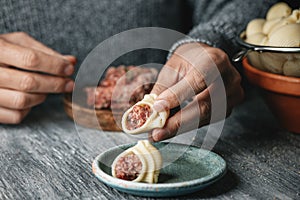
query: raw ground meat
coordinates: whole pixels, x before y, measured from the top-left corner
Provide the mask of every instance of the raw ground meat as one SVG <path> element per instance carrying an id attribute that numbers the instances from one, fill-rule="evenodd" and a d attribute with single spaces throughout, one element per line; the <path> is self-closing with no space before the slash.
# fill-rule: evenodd
<path id="1" fill-rule="evenodd" d="M 132 181 L 138 177 L 142 169 L 142 163 L 138 157 L 138 156 L 133 153 L 120 158 L 117 162 L 115 166 L 115 171 L 116 177 L 120 179 Z"/>
<path id="2" fill-rule="evenodd" d="M 110 67 L 107 71 L 103 80 L 99 83 L 98 87 L 86 87 L 85 90 L 87 96 L 87 100 L 86 102 L 88 106 L 93 107 L 97 109 L 112 109 L 124 111 L 133 105 L 144 97 L 144 95 L 150 92 L 157 75 L 157 70 L 153 68 L 145 68 L 133 66 L 120 66 L 118 67 Z"/>
<path id="3" fill-rule="evenodd" d="M 152 112 L 151 109 L 149 105 L 135 105 L 129 113 L 127 117 L 126 126 L 127 129 L 129 130 L 133 130 L 138 128 L 145 124 L 146 120 L 148 119 Z"/>

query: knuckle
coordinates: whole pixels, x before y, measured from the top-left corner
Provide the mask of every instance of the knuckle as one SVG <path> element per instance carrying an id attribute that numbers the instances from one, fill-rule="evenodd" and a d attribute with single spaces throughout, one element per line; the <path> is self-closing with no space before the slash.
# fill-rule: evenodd
<path id="1" fill-rule="evenodd" d="M 152 88 L 152 92 L 158 95 L 158 94 L 162 93 L 160 92 L 164 90 L 163 86 L 159 83 L 155 83 L 154 87 Z"/>
<path id="2" fill-rule="evenodd" d="M 65 71 L 67 64 L 65 61 L 61 60 L 60 59 L 57 63 L 56 67 L 57 65 L 57 67 L 53 69 L 53 73 L 56 74 L 65 74 Z"/>
<path id="3" fill-rule="evenodd" d="M 51 70 L 51 74 L 61 75 L 65 75 L 65 71 L 67 68 L 69 63 L 66 59 L 65 61 L 64 59 L 57 56 L 55 56 L 51 58 L 52 62 L 51 60 L 53 66 L 55 66 L 48 69 L 49 71 L 50 69 L 49 73 Z"/>
<path id="4" fill-rule="evenodd" d="M 178 105 L 182 102 L 183 102 L 185 98 L 184 94 L 177 93 L 177 94 L 174 92 L 176 91 L 172 92 L 169 93 L 167 103 L 168 101 L 168 107 L 169 109 L 173 108 L 177 105 Z"/>
<path id="5" fill-rule="evenodd" d="M 199 103 L 199 108 L 201 116 L 200 117 L 204 119 L 208 118 L 210 115 L 210 109 L 211 111 L 210 107 L 210 103 L 206 101 L 201 101 L 203 102 Z"/>
<path id="6" fill-rule="evenodd" d="M 13 106 L 17 109 L 21 109 L 25 108 L 28 102 L 28 100 L 24 94 L 16 94 L 13 102 Z"/>
<path id="7" fill-rule="evenodd" d="M 32 50 L 28 50 L 24 52 L 22 56 L 23 58 L 24 67 L 28 68 L 32 68 L 37 66 L 39 62 L 39 58 L 36 52 Z"/>
<path id="8" fill-rule="evenodd" d="M 30 91 L 35 89 L 36 87 L 36 82 L 35 78 L 31 75 L 29 74 L 25 74 L 27 75 L 23 76 L 21 83 L 20 88 L 22 91 Z"/>
<path id="9" fill-rule="evenodd" d="M 181 125 L 181 119 L 175 118 L 177 119 L 174 119 L 173 131 L 172 129 L 170 132 L 174 133 L 178 131 L 180 129 Z"/>
<path id="10" fill-rule="evenodd" d="M 222 50 L 221 49 L 217 49 L 217 51 L 216 51 L 219 58 L 223 61 L 227 60 L 228 58 L 227 54 Z"/>
<path id="11" fill-rule="evenodd" d="M 0 74 L 1 72 L 1 77 L 2 81 L 6 82 L 8 85 L 12 77 L 12 73 L 10 73 L 10 71 L 4 68 L 2 69 L 0 68 L 1 69 Z"/>
<path id="12" fill-rule="evenodd" d="M 218 55 L 214 52 L 209 55 L 211 59 L 214 63 L 217 63 L 219 59 Z"/>
<path id="13" fill-rule="evenodd" d="M 195 95 L 204 88 L 206 84 L 205 85 L 205 80 L 201 77 L 204 75 L 200 74 L 202 75 L 198 74 L 194 74 L 196 75 L 194 76 L 193 77 L 189 82 L 190 87 L 192 87 L 193 91 L 196 94 L 192 94 Z M 198 78 L 199 77 L 201 78 Z"/>
<path id="14" fill-rule="evenodd" d="M 53 88 L 52 86 L 53 92 L 60 92 L 64 90 L 65 82 L 64 80 L 60 79 L 56 81 L 53 81 Z"/>
<path id="15" fill-rule="evenodd" d="M 223 62 L 228 59 L 228 57 L 226 53 L 222 50 L 218 48 L 210 48 L 212 49 L 208 50 L 208 52 L 210 56 L 210 57 L 214 63 L 218 63 L 216 64 Z"/>

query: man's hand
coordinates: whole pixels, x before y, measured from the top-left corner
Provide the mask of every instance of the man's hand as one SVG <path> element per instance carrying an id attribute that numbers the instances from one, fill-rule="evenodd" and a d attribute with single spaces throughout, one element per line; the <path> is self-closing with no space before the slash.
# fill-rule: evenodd
<path id="1" fill-rule="evenodd" d="M 203 44 L 195 43 L 191 43 L 180 46 L 174 53 L 162 69 L 160 73 L 157 81 L 151 93 L 155 93 L 159 96 L 154 104 L 154 109 L 158 111 L 175 108 L 187 100 L 190 100 L 188 104 L 175 114 L 168 119 L 164 128 L 160 129 L 154 129 L 149 135 L 150 140 L 155 141 L 159 141 L 173 137 L 178 134 L 200 127 L 209 123 L 211 115 L 211 95 L 218 95 L 220 90 L 220 84 L 217 84 L 217 81 L 223 81 L 225 87 L 226 97 L 220 99 L 214 106 L 223 106 L 224 104 L 221 99 L 227 99 L 227 103 L 225 102 L 227 113 L 224 115 L 229 115 L 233 107 L 243 99 L 243 90 L 240 84 L 241 76 L 232 65 L 226 53 L 219 49 Z M 216 120 L 221 120 L 221 118 Z"/>
<path id="2" fill-rule="evenodd" d="M 5 34 L 0 35 L 0 119 L 0 123 L 15 124 L 20 123 L 24 117 L 28 114 L 31 108 L 43 102 L 45 100 L 47 93 L 54 93 L 71 92 L 73 89 L 74 83 L 69 77 L 74 71 L 74 65 L 76 61 L 76 58 L 72 56 L 64 56 L 45 46 L 25 33 L 21 32 Z"/>

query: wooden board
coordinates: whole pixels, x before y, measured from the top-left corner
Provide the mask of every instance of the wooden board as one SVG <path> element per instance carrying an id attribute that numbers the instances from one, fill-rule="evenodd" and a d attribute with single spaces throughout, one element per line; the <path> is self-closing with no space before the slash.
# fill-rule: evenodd
<path id="1" fill-rule="evenodd" d="M 72 101 L 71 94 L 66 94 L 63 100 L 64 104 L 64 109 L 67 115 L 76 122 L 76 123 L 85 127 L 99 129 L 106 131 L 121 131 L 121 124 L 122 112 L 114 112 L 114 113 L 109 109 L 91 109 L 78 104 Z"/>

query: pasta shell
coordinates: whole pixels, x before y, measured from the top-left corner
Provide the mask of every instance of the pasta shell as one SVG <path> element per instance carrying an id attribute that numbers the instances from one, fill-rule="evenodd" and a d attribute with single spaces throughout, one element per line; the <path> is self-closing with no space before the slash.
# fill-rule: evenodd
<path id="1" fill-rule="evenodd" d="M 248 43 L 256 45 L 261 45 L 261 43 L 265 41 L 266 40 L 267 40 L 266 36 L 262 33 L 257 33 L 253 34 L 247 37 L 247 39 L 245 41 Z"/>
<path id="2" fill-rule="evenodd" d="M 281 27 L 275 31 L 270 34 L 269 39 L 269 44 L 273 46 L 292 47 L 299 47 L 300 45 L 300 24 L 296 24 L 291 24 L 285 25 Z"/>
<path id="3" fill-rule="evenodd" d="M 160 170 L 162 166 L 162 157 L 160 153 L 149 141 L 145 140 L 141 140 L 134 146 L 128 149 L 116 157 L 112 165 L 112 175 L 115 177 L 136 182 L 157 183 Z M 136 159 L 133 159 L 130 163 L 130 157 L 131 159 L 133 154 L 139 158 L 139 162 L 136 162 Z M 137 173 L 133 180 L 127 179 L 125 177 L 131 177 L 132 174 L 135 174 L 135 172 L 139 172 Z M 136 169 L 136 167 L 140 167 L 140 163 L 142 165 L 141 169 Z M 128 174 L 120 177 L 120 176 L 123 173 Z M 127 157 L 129 159 L 123 159 Z M 123 164 L 123 160 L 126 160 Z"/>
<path id="4" fill-rule="evenodd" d="M 277 18 L 286 17 L 290 15 L 292 11 L 291 7 L 289 7 L 289 5 L 283 2 L 279 2 L 281 3 L 277 3 L 272 6 L 269 10 L 267 14 L 266 19 L 269 20 Z"/>
<path id="5" fill-rule="evenodd" d="M 143 99 L 130 108 L 123 114 L 121 123 L 123 131 L 130 134 L 137 134 L 144 133 L 151 130 L 155 128 L 161 128 L 164 126 L 167 119 L 169 115 L 169 111 L 158 112 L 153 109 L 153 105 L 157 96 L 158 95 L 152 94 L 146 94 Z M 144 116 L 145 113 L 141 114 L 142 115 L 135 115 L 135 110 L 139 108 L 142 109 L 147 106 L 148 110 L 150 110 L 149 116 Z M 131 124 L 139 124 L 135 126 L 137 127 L 132 127 L 133 125 Z M 144 123 L 140 123 L 139 121 L 140 120 Z M 134 115 L 136 116 L 132 117 Z"/>
<path id="6" fill-rule="evenodd" d="M 260 33 L 261 33 L 263 28 L 264 24 L 266 21 L 265 19 L 255 19 L 251 21 L 250 21 L 247 26 L 246 31 L 247 36 L 249 36 L 253 34 Z"/>

